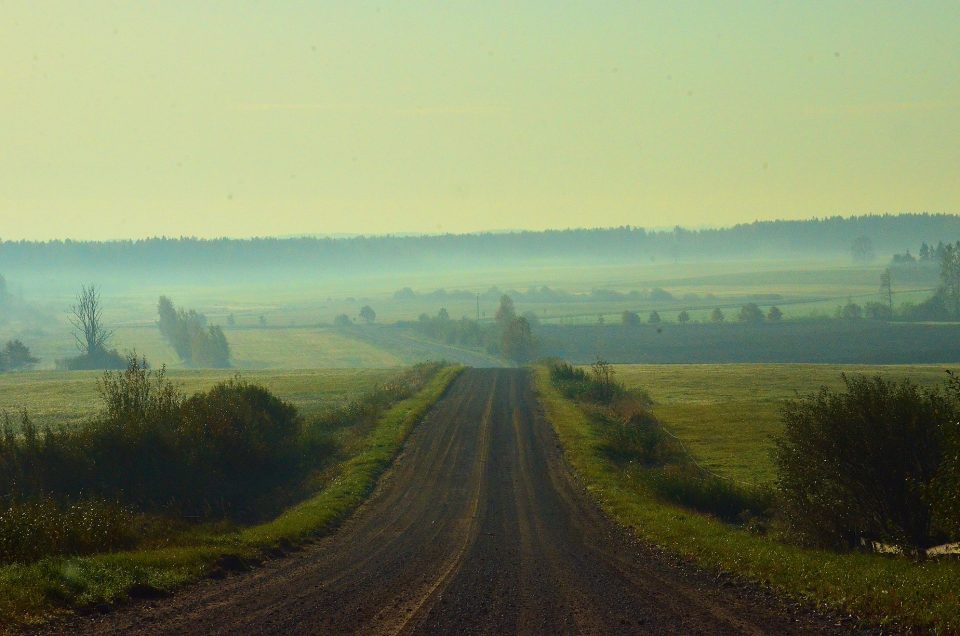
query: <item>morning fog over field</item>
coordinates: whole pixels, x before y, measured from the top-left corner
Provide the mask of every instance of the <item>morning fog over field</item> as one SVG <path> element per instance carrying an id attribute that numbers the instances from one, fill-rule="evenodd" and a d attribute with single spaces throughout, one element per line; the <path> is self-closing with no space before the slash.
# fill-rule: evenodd
<path id="1" fill-rule="evenodd" d="M 960 633 L 960 86 L 960 5 L 948 2 L 546 3 L 79 3 L 3 2 L 0 44 L 0 631 L 25 627 L 53 633 L 852 633 Z"/>

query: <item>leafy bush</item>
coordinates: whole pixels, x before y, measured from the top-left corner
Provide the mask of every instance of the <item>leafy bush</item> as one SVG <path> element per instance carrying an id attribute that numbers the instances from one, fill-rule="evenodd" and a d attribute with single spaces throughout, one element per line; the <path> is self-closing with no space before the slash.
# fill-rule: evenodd
<path id="1" fill-rule="evenodd" d="M 936 503 L 934 510 L 934 519 L 935 527 L 948 536 L 955 538 L 960 537 L 960 421 L 956 419 L 944 423 L 944 443 L 943 460 L 931 486 L 930 493 L 930 500 Z M 948 390 L 956 404 L 960 404 L 960 378 L 949 371 Z"/>
<path id="2" fill-rule="evenodd" d="M 601 360 L 601 366 L 595 368 L 595 373 L 591 376 L 584 370 L 564 362 L 555 362 L 550 366 L 551 379 L 555 386 L 569 399 L 598 403 L 608 403 L 615 389 L 612 386 L 612 369 Z"/>
<path id="3" fill-rule="evenodd" d="M 893 383 L 879 377 L 844 377 L 846 392 L 835 392 L 824 387 L 817 393 L 790 402 L 782 409 L 786 435 L 778 442 L 776 457 L 784 516 L 793 534 L 806 543 L 842 549 L 880 542 L 901 547 L 917 554 L 947 538 L 935 532 L 933 522 L 941 503 L 934 495 L 934 477 L 941 473 L 946 449 L 946 430 L 955 427 L 958 413 L 955 403 L 938 391 L 921 389 L 908 381 Z"/>
<path id="4" fill-rule="evenodd" d="M 625 417 L 604 418 L 603 429 L 605 440 L 603 448 L 610 457 L 621 462 L 635 462 L 647 466 L 660 466 L 681 460 L 685 454 L 681 445 L 665 431 L 659 421 L 648 412 L 640 411 Z"/>
<path id="5" fill-rule="evenodd" d="M 0 441 L 0 489 L 21 499 L 50 495 L 65 501 L 90 495 L 120 501 L 142 510 L 175 511 L 204 516 L 247 513 L 256 501 L 308 469 L 300 419 L 295 409 L 261 387 L 236 380 L 218 384 L 209 391 L 186 398 L 165 378 L 164 369 L 154 372 L 132 355 L 124 372 L 106 372 L 99 385 L 104 407 L 97 418 L 82 426 L 63 430 L 38 430 L 24 413 L 21 418 L 20 435 L 16 435 L 7 415 Z"/>

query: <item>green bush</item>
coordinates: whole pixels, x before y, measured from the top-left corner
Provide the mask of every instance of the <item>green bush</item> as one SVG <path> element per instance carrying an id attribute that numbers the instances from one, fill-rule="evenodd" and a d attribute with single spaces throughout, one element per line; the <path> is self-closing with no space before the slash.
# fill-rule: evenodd
<path id="1" fill-rule="evenodd" d="M 936 528 L 947 536 L 955 538 L 960 537 L 960 420 L 945 421 L 943 426 L 944 438 L 943 460 L 930 488 L 930 501 L 937 503 L 934 507 L 934 522 Z M 950 372 L 948 383 L 948 390 L 956 404 L 960 404 L 960 378 Z"/>
<path id="2" fill-rule="evenodd" d="M 614 371 L 612 365 L 599 358 L 591 367 L 591 374 L 566 362 L 553 362 L 550 366 L 551 380 L 567 398 L 591 403 L 608 405 L 630 394 L 622 384 L 613 379 Z M 650 398 L 637 394 L 641 401 Z"/>
<path id="3" fill-rule="evenodd" d="M 604 417 L 603 431 L 605 439 L 603 449 L 610 457 L 619 462 L 635 462 L 647 466 L 659 466 L 681 460 L 684 456 L 684 450 L 677 440 L 667 434 L 660 423 L 648 411 L 635 412 L 627 417 Z"/>
<path id="4" fill-rule="evenodd" d="M 784 436 L 778 443 L 776 456 L 783 514 L 793 534 L 805 543 L 843 550 L 879 542 L 900 547 L 909 552 L 922 555 L 926 549 L 952 537 L 936 531 L 934 520 L 943 504 L 935 495 L 935 477 L 942 472 L 947 444 L 947 429 L 955 428 L 958 415 L 956 403 L 938 391 L 922 389 L 908 381 L 890 382 L 880 377 L 844 377 L 846 391 L 835 392 L 823 387 L 820 392 L 790 402 L 783 408 Z"/>

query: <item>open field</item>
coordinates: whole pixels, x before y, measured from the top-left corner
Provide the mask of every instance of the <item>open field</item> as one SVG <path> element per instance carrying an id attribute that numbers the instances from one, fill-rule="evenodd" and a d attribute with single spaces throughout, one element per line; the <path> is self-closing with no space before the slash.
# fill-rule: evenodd
<path id="1" fill-rule="evenodd" d="M 679 437 L 702 466 L 730 478 L 750 483 L 771 482 L 775 475 L 771 454 L 773 439 L 782 430 L 778 412 L 784 400 L 815 391 L 823 385 L 836 389 L 842 385 L 841 373 L 874 375 L 881 374 L 888 378 L 907 378 L 921 385 L 936 386 L 946 380 L 945 367 L 929 365 L 897 365 L 889 366 L 789 364 L 724 364 L 720 365 L 615 365 L 616 378 L 630 388 L 641 388 L 647 391 L 654 401 L 653 411 L 668 429 Z"/>
<path id="2" fill-rule="evenodd" d="M 96 383 L 102 372 L 88 371 L 80 372 L 39 371 L 0 375 L 0 409 L 13 413 L 25 408 L 36 424 L 54 426 L 76 424 L 95 414 L 101 405 Z M 367 392 L 376 385 L 396 375 L 397 369 L 325 369 L 292 371 L 244 371 L 241 376 L 248 381 L 261 384 L 281 398 L 295 404 L 306 417 L 328 406 L 343 405 Z M 207 389 L 216 383 L 233 377 L 235 370 L 172 370 L 168 376 L 188 394 Z"/>

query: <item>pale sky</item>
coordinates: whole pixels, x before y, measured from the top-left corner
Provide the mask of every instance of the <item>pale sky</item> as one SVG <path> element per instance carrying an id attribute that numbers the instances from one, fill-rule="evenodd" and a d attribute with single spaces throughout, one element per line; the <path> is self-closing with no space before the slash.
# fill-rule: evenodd
<path id="1" fill-rule="evenodd" d="M 960 2 L 611 2 L 605 1 L 349 2 L 191 2 L 0 1 L 0 237 L 100 239 L 162 235 L 237 236 L 325 233 L 457 232 L 499 229 L 632 225 L 644 227 L 722 225 L 764 219 L 909 211 L 960 212 Z"/>

